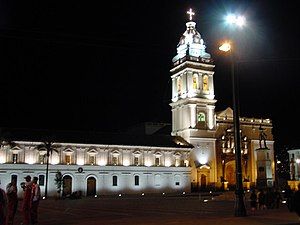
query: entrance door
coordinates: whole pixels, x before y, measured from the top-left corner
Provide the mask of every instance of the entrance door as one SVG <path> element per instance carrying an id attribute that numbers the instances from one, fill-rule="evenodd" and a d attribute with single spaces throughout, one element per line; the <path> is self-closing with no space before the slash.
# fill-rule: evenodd
<path id="1" fill-rule="evenodd" d="M 67 175 L 63 177 L 63 196 L 67 196 L 71 195 L 72 191 L 72 177 L 68 175 Z"/>
<path id="2" fill-rule="evenodd" d="M 87 180 L 87 196 L 95 196 L 96 194 L 96 179 L 93 177 L 89 177 Z"/>
<path id="3" fill-rule="evenodd" d="M 228 185 L 235 185 L 236 176 L 235 171 L 235 163 L 229 163 L 226 167 L 226 180 L 228 181 Z"/>
<path id="4" fill-rule="evenodd" d="M 201 179 L 200 177 L 201 181 L 201 189 L 206 189 L 206 176 L 203 174 L 201 174 Z"/>

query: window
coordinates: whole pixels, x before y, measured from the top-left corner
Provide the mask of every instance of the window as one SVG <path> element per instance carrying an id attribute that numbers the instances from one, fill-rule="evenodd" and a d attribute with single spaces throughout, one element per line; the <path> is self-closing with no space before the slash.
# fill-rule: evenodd
<path id="1" fill-rule="evenodd" d="M 180 182 L 176 181 L 175 184 L 177 186 L 181 185 L 180 184 Z"/>
<path id="2" fill-rule="evenodd" d="M 135 176 L 134 178 L 135 182 L 135 186 L 139 186 L 139 176 Z"/>
<path id="3" fill-rule="evenodd" d="M 14 163 L 18 163 L 18 154 L 12 154 L 12 162 Z"/>
<path id="4" fill-rule="evenodd" d="M 159 166 L 160 164 L 160 159 L 161 158 L 157 157 L 155 159 L 155 166 Z"/>
<path id="5" fill-rule="evenodd" d="M 181 77 L 178 77 L 177 80 L 177 90 L 178 94 L 181 94 L 182 88 L 182 81 Z"/>
<path id="6" fill-rule="evenodd" d="M 46 154 L 40 154 L 39 157 L 39 163 L 42 164 L 46 163 Z"/>
<path id="7" fill-rule="evenodd" d="M 179 157 L 176 157 L 175 160 L 175 165 L 176 167 L 180 166 L 181 162 L 181 161 Z"/>
<path id="8" fill-rule="evenodd" d="M 136 156 L 134 158 L 134 165 L 138 166 L 139 164 L 139 158 L 140 157 Z"/>
<path id="9" fill-rule="evenodd" d="M 44 186 L 45 178 L 45 176 L 43 175 L 39 175 L 39 184 L 40 186 Z"/>
<path id="10" fill-rule="evenodd" d="M 198 89 L 198 77 L 195 73 L 193 76 L 193 89 L 196 90 Z"/>
<path id="11" fill-rule="evenodd" d="M 205 114 L 202 112 L 198 113 L 198 114 L 197 118 L 198 122 L 205 122 Z"/>
<path id="12" fill-rule="evenodd" d="M 112 159 L 112 164 L 114 165 L 118 165 L 118 156 L 113 156 Z"/>
<path id="13" fill-rule="evenodd" d="M 65 162 L 67 165 L 71 164 L 71 155 L 65 155 Z"/>
<path id="14" fill-rule="evenodd" d="M 89 155 L 89 164 L 94 165 L 96 162 L 96 156 L 94 155 Z"/>
<path id="15" fill-rule="evenodd" d="M 208 83 L 208 77 L 209 76 L 205 75 L 203 77 L 203 91 L 208 91 L 209 90 Z"/>
<path id="16" fill-rule="evenodd" d="M 113 177 L 113 186 L 117 186 L 117 182 L 118 182 L 117 176 L 113 176 L 112 179 Z"/>

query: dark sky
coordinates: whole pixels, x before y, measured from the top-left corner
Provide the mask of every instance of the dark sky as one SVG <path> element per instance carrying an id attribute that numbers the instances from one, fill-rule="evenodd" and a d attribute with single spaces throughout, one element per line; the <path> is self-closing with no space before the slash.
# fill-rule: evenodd
<path id="1" fill-rule="evenodd" d="M 242 116 L 272 119 L 274 127 L 273 132 L 277 148 L 285 146 L 300 146 L 298 131 L 300 127 L 299 86 L 299 13 L 295 1 L 264 0 L 254 1 L 204 1 L 162 0 L 124 1 L 51 1 L 0 1 L 0 64 L 1 88 L 0 127 L 73 130 L 117 131 L 143 121 L 171 122 L 170 100 L 171 96 L 170 70 L 172 66 L 171 59 L 176 53 L 176 46 L 183 32 L 188 18 L 186 12 L 191 6 L 196 13 L 197 29 L 206 43 L 208 52 L 212 54 L 216 65 L 214 80 L 217 103 L 216 107 L 217 111 L 223 110 L 232 103 L 229 63 L 225 56 L 219 55 L 217 48 L 221 40 L 231 35 L 235 37 L 238 45 L 239 59 L 237 75 L 240 81 L 240 107 Z M 224 26 L 223 17 L 227 12 L 241 12 L 247 17 L 247 27 L 241 30 L 230 30 Z"/>

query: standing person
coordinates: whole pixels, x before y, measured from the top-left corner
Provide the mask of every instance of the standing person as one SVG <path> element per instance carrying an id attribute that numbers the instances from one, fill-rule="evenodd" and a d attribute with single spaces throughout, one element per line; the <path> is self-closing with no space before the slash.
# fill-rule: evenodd
<path id="1" fill-rule="evenodd" d="M 282 201 L 282 199 L 280 191 L 277 189 L 275 191 L 275 208 L 278 209 L 281 201 Z"/>
<path id="2" fill-rule="evenodd" d="M 294 197 L 294 211 L 295 211 L 299 218 L 300 221 L 300 184 L 298 184 L 298 190 L 295 192 Z"/>
<path id="3" fill-rule="evenodd" d="M 30 215 L 31 197 L 32 187 L 31 176 L 28 175 L 24 178 L 26 182 L 24 183 L 23 188 L 24 193 L 23 198 L 22 206 L 23 220 L 23 225 L 29 225 L 30 223 Z"/>
<path id="4" fill-rule="evenodd" d="M 259 209 L 266 209 L 266 196 L 263 190 L 261 190 L 258 196 Z"/>
<path id="5" fill-rule="evenodd" d="M 33 177 L 32 189 L 31 200 L 31 208 L 30 212 L 31 218 L 31 224 L 34 225 L 38 223 L 38 207 L 41 194 L 40 187 L 38 183 L 37 184 L 38 178 L 39 177 Z"/>
<path id="6" fill-rule="evenodd" d="M 7 207 L 7 200 L 5 191 L 1 188 L 0 189 L 0 225 L 5 225 L 6 221 Z"/>
<path id="7" fill-rule="evenodd" d="M 253 189 L 250 196 L 250 200 L 251 212 L 255 213 L 254 212 L 256 211 L 257 207 L 257 195 L 255 191 L 255 189 Z"/>
<path id="8" fill-rule="evenodd" d="M 14 220 L 15 215 L 17 210 L 18 203 L 17 186 L 16 187 L 17 180 L 14 176 L 11 181 L 6 187 L 6 193 L 8 201 L 8 208 L 6 224 L 8 225 L 12 225 Z"/>

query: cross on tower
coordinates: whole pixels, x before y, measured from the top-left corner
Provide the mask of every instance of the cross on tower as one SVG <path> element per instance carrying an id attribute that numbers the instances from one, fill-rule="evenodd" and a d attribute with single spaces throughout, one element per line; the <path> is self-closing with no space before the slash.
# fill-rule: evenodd
<path id="1" fill-rule="evenodd" d="M 191 22 L 192 21 L 192 17 L 196 14 L 192 11 L 191 7 L 189 11 L 187 11 L 187 14 L 189 14 L 189 18 Z"/>

